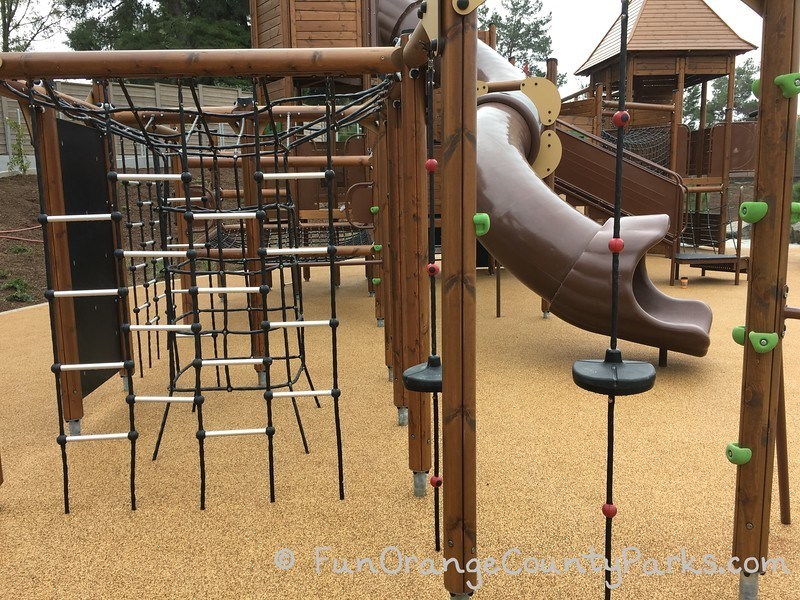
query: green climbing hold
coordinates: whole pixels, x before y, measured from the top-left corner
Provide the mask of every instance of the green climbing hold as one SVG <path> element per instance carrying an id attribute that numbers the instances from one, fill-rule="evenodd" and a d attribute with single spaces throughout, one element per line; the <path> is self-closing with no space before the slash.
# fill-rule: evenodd
<path id="1" fill-rule="evenodd" d="M 477 237 L 480 237 L 484 235 L 489 232 L 490 226 L 490 216 L 486 213 L 476 213 L 473 218 L 473 222 L 475 227 L 475 232 Z"/>
<path id="2" fill-rule="evenodd" d="M 739 345 L 744 346 L 745 342 L 746 334 L 746 329 L 743 325 L 741 326 L 737 326 L 733 328 L 732 333 L 732 337 L 735 342 Z"/>
<path id="3" fill-rule="evenodd" d="M 761 97 L 760 96 L 760 79 L 755 79 L 752 84 L 751 88 L 753 95 L 757 98 Z"/>
<path id="4" fill-rule="evenodd" d="M 383 246 L 380 244 L 373 244 L 373 246 L 372 247 L 374 252 L 379 252 L 382 250 Z"/>
<path id="5" fill-rule="evenodd" d="M 777 333 L 760 333 L 751 331 L 748 336 L 753 347 L 757 353 L 767 353 L 773 350 L 777 345 L 779 341 L 779 337 Z"/>
<path id="6" fill-rule="evenodd" d="M 784 98 L 792 98 L 800 93 L 800 73 L 792 73 L 781 75 L 775 78 L 774 82 L 781 90 Z"/>
<path id="7" fill-rule="evenodd" d="M 379 285 L 381 282 L 381 278 L 377 277 L 373 277 L 375 278 L 372 278 L 372 284 L 375 285 Z"/>
<path id="8" fill-rule="evenodd" d="M 380 211 L 380 207 L 378 206 L 371 206 L 370 208 L 370 212 L 374 215 L 378 213 Z"/>
<path id="9" fill-rule="evenodd" d="M 768 204 L 765 202 L 743 202 L 740 207 L 739 214 L 743 221 L 752 224 L 757 222 L 764 218 L 768 211 Z"/>
<path id="10" fill-rule="evenodd" d="M 791 205 L 790 219 L 790 223 L 793 225 L 800 222 L 800 202 L 792 202 Z"/>
<path id="11" fill-rule="evenodd" d="M 747 464 L 752 459 L 752 450 L 748 448 L 743 448 L 739 447 L 738 443 L 732 442 L 726 446 L 726 457 L 731 463 L 739 466 Z"/>

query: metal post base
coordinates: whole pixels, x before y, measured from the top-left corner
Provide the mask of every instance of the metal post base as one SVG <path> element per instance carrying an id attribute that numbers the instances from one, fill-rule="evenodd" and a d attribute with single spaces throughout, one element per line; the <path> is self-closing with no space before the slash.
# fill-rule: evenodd
<path id="1" fill-rule="evenodd" d="M 67 421 L 69 433 L 70 436 L 81 436 L 81 424 L 80 419 L 76 419 Z"/>
<path id="2" fill-rule="evenodd" d="M 413 472 L 414 490 L 414 497 L 425 497 L 427 494 L 427 472 Z"/>
<path id="3" fill-rule="evenodd" d="M 258 386 L 261 387 L 265 388 L 266 386 L 266 372 L 264 371 L 259 371 L 257 372 L 258 376 Z"/>
<path id="4" fill-rule="evenodd" d="M 408 426 L 408 407 L 397 407 L 397 418 L 398 426 Z"/>
<path id="5" fill-rule="evenodd" d="M 451 600 L 470 600 L 471 596 L 468 594 L 450 594 Z"/>
<path id="6" fill-rule="evenodd" d="M 383 328 L 384 326 L 384 319 L 382 318 L 378 318 L 377 321 L 377 327 L 379 328 Z"/>
<path id="7" fill-rule="evenodd" d="M 121 375 L 122 386 L 123 392 L 127 394 L 129 392 L 128 377 L 124 375 L 122 377 Z"/>
<path id="8" fill-rule="evenodd" d="M 393 382 L 393 370 L 392 366 L 388 366 L 388 380 L 389 382 Z"/>
<path id="9" fill-rule="evenodd" d="M 758 574 L 754 574 L 748 575 L 741 572 L 739 582 L 739 600 L 758 600 L 758 594 L 759 578 Z"/>
<path id="10" fill-rule="evenodd" d="M 543 311 L 542 314 L 542 318 L 544 319 L 548 319 L 550 316 L 550 312 L 548 311 Z"/>
<path id="11" fill-rule="evenodd" d="M 369 292 L 369 297 L 371 298 L 375 297 L 375 292 Z"/>

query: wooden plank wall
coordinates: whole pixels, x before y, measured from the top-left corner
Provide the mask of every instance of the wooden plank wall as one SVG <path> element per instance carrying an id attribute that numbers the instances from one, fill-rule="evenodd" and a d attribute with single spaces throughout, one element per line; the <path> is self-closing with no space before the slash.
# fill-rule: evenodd
<path id="1" fill-rule="evenodd" d="M 290 20 L 291 32 L 291 38 L 294 42 L 295 47 L 357 47 L 361 45 L 362 33 L 361 2 L 357 0 L 291 0 L 292 16 Z"/>

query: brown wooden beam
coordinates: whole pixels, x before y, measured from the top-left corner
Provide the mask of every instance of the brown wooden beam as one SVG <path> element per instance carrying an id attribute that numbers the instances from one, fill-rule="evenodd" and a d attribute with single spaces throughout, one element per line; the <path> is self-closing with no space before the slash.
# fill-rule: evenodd
<path id="1" fill-rule="evenodd" d="M 104 78 L 181 77 L 229 77 L 252 76 L 336 75 L 387 74 L 398 71 L 402 63 L 402 50 L 391 47 L 368 48 L 284 48 L 262 49 L 186 50 L 134 50 L 62 52 L 0 53 L 0 76 L 4 79 L 58 78 Z"/>

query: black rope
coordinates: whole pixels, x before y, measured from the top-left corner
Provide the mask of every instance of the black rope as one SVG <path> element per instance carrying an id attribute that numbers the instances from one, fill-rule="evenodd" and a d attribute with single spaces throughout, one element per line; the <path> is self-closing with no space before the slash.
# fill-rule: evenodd
<path id="1" fill-rule="evenodd" d="M 435 114 L 434 97 L 434 79 L 435 75 L 433 57 L 430 56 L 427 63 L 426 80 L 426 131 L 427 153 L 426 170 L 428 174 L 429 217 L 428 230 L 428 273 L 430 281 L 431 355 L 438 356 L 437 329 L 436 276 L 435 233 L 435 173 L 437 165 L 434 156 L 434 118 Z M 437 552 L 441 550 L 440 502 L 440 488 L 438 484 L 440 476 L 440 454 L 439 395 L 436 391 L 432 395 L 433 421 L 434 463 L 433 468 L 436 485 L 434 485 L 434 514 L 435 548 Z"/>
<path id="2" fill-rule="evenodd" d="M 336 307 L 336 275 L 335 256 L 336 252 L 335 241 L 334 218 L 333 214 L 335 201 L 334 186 L 335 173 L 333 169 L 333 148 L 336 132 L 333 119 L 335 96 L 333 79 L 327 76 L 326 83 L 325 121 L 326 125 L 326 154 L 327 162 L 325 176 L 327 187 L 328 235 L 328 249 L 330 285 L 331 331 L 332 374 L 332 391 L 336 437 L 339 492 L 339 496 L 342 501 L 345 497 L 344 484 L 342 437 L 339 406 L 340 392 L 338 376 L 338 362 L 337 339 L 338 323 Z"/>
<path id="3" fill-rule="evenodd" d="M 613 519 L 616 514 L 616 508 L 613 502 L 614 417 L 615 395 L 608 395 L 607 427 L 607 467 L 606 502 L 603 508 L 605 519 L 605 571 L 604 596 L 606 600 L 611 600 L 612 531 Z M 626 122 L 621 122 L 617 128 L 614 205 L 613 238 L 619 241 L 621 226 L 622 177 L 624 158 L 624 136 Z M 619 86 L 619 113 L 625 112 L 627 89 L 627 66 L 628 0 L 621 0 Z M 612 250 L 612 283 L 610 345 L 611 352 L 617 352 L 619 309 L 619 252 L 622 246 L 614 246 Z"/>

